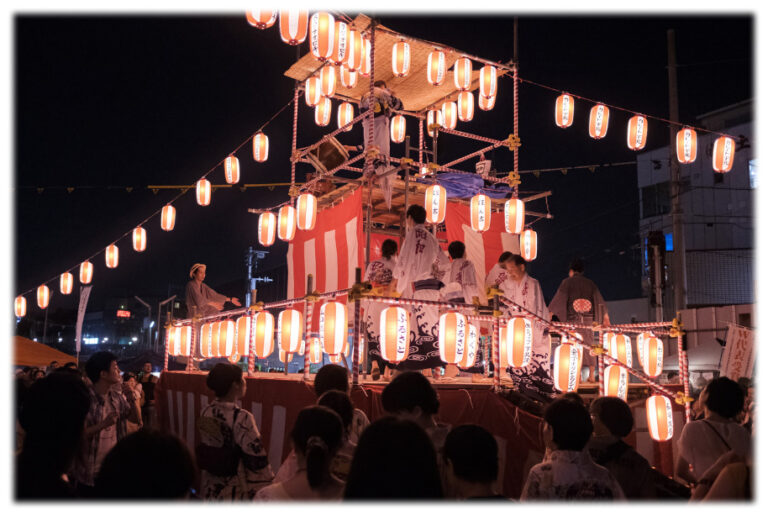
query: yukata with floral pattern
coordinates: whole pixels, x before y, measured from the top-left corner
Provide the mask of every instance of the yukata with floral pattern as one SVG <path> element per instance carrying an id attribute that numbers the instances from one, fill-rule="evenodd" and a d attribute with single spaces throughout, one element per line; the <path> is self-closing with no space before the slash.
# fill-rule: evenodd
<path id="1" fill-rule="evenodd" d="M 590 500 L 594 501 L 607 500 L 626 500 L 621 487 L 607 469 L 594 463 L 588 451 L 585 449 L 580 451 L 566 450 L 552 450 L 543 462 L 534 466 L 530 471 L 522 491 L 520 500 Z"/>

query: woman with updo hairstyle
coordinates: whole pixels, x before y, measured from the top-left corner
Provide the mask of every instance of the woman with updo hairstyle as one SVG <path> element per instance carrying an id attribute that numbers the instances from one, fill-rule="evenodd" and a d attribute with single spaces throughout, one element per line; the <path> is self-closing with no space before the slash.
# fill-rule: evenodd
<path id="1" fill-rule="evenodd" d="M 285 481 L 272 484 L 257 493 L 256 500 L 266 501 L 275 500 L 340 500 L 345 485 L 331 474 L 332 460 L 342 445 L 343 424 L 339 415 L 329 408 L 321 406 L 311 406 L 299 411 L 291 436 L 298 465 L 298 474 Z"/>

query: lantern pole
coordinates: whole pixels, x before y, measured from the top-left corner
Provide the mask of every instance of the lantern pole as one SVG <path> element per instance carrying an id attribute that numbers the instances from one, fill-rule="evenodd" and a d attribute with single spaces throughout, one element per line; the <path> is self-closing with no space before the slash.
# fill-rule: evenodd
<path id="1" fill-rule="evenodd" d="M 255 372 L 256 347 L 255 342 L 256 335 L 253 315 L 249 309 L 248 316 L 250 319 L 250 327 L 251 327 L 249 343 L 249 354 L 247 362 L 247 368 L 248 376 L 250 377 L 254 376 Z M 255 290 L 254 288 L 252 300 L 255 305 L 256 299 L 255 294 Z"/>
<path id="2" fill-rule="evenodd" d="M 600 396 L 604 396 L 605 394 L 603 375 L 605 365 L 604 362 L 604 354 L 598 354 L 597 358 L 598 372 L 598 391 Z M 598 334 L 598 341 L 603 348 L 603 329 L 601 325 Z"/>
<path id="3" fill-rule="evenodd" d="M 518 17 L 515 15 L 513 27 L 513 58 L 514 62 L 513 75 L 513 129 L 515 136 L 519 137 L 519 112 L 518 89 L 519 85 L 518 76 L 518 69 L 519 65 L 518 54 Z M 519 169 L 519 146 L 515 146 L 513 150 L 514 170 L 517 173 Z M 518 198 L 518 185 L 513 186 L 513 196 Z"/>
<path id="4" fill-rule="evenodd" d="M 408 208 L 409 196 L 409 180 L 410 172 L 408 167 L 403 167 L 404 173 L 404 208 L 401 214 L 400 241 L 401 246 L 405 238 L 406 218 L 406 213 Z M 410 153 L 411 149 L 410 142 L 410 135 L 407 135 L 405 139 L 406 147 L 406 152 L 405 159 L 410 161 Z M 421 124 L 420 120 L 418 124 Z"/>
<path id="5" fill-rule="evenodd" d="M 352 346 L 352 382 L 353 386 L 357 386 L 359 383 L 359 356 L 360 334 L 360 301 L 359 296 L 355 296 L 354 305 L 354 332 Z M 361 279 L 362 271 L 358 266 L 355 270 L 355 283 L 357 284 L 361 283 Z"/>
<path id="6" fill-rule="evenodd" d="M 501 392 L 501 374 L 499 340 L 499 318 L 501 314 L 499 310 L 499 299 L 498 295 L 494 295 L 493 302 L 493 320 L 492 347 L 491 351 L 494 369 L 493 388 L 496 393 Z"/>
<path id="7" fill-rule="evenodd" d="M 678 362 L 680 377 L 683 384 L 683 391 L 686 399 L 685 404 L 685 413 L 686 423 L 691 420 L 691 405 L 689 400 L 690 398 L 690 388 L 687 353 L 687 339 L 684 339 L 684 334 L 680 328 L 676 329 L 678 353 Z M 675 322 L 680 322 L 680 312 L 677 313 L 678 317 Z"/>
<path id="8" fill-rule="evenodd" d="M 293 200 L 295 185 L 295 180 L 296 162 L 295 157 L 297 146 L 297 134 L 298 116 L 299 94 L 299 81 L 295 79 L 294 90 L 294 98 L 293 102 L 294 106 L 293 115 L 292 136 L 291 159 L 291 185 L 290 190 L 291 200 Z M 296 60 L 300 60 L 300 48 L 297 44 L 296 49 Z"/>
<path id="9" fill-rule="evenodd" d="M 165 328 L 166 333 L 165 338 L 165 346 L 164 359 L 163 372 L 164 372 L 168 371 L 169 353 L 168 331 L 169 327 L 167 324 Z"/>
<path id="10" fill-rule="evenodd" d="M 304 369 L 303 380 L 307 383 L 310 379 L 310 357 L 309 348 L 311 343 L 310 336 L 312 322 L 314 301 L 311 295 L 313 291 L 313 278 L 312 274 L 308 274 L 307 279 L 306 297 L 304 302 L 305 308 L 305 328 L 304 335 L 305 341 L 304 352 Z"/>

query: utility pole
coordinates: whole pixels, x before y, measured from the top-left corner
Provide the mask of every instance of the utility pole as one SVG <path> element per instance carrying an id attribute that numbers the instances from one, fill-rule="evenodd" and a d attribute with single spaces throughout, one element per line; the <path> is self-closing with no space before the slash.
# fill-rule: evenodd
<path id="1" fill-rule="evenodd" d="M 257 268 L 258 260 L 264 259 L 267 253 L 269 252 L 265 251 L 254 250 L 250 245 L 246 252 L 246 258 L 245 262 L 247 267 L 246 292 L 244 298 L 244 306 L 250 306 L 251 304 L 252 294 L 256 287 L 257 278 L 253 278 L 253 271 Z"/>
<path id="2" fill-rule="evenodd" d="M 681 190 L 680 167 L 675 155 L 677 125 L 671 124 L 669 129 L 670 133 L 669 155 L 671 204 L 673 231 L 673 284 L 675 307 L 676 313 L 687 307 L 687 282 L 685 256 L 686 252 L 681 201 Z M 667 32 L 668 52 L 669 105 L 671 122 L 679 122 L 676 64 L 675 32 L 671 28 Z"/>

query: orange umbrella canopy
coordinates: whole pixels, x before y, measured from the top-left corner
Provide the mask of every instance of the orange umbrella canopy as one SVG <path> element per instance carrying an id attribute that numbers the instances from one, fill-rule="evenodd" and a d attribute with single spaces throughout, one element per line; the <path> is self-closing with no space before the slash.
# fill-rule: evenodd
<path id="1" fill-rule="evenodd" d="M 55 360 L 61 365 L 67 362 L 75 362 L 75 357 L 62 352 L 43 344 L 21 336 L 14 336 L 14 365 L 19 366 L 45 367 Z"/>

